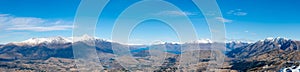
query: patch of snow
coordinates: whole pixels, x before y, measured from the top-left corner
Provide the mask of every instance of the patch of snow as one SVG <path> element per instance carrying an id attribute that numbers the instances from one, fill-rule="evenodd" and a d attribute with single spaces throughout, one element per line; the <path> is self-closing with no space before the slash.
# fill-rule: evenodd
<path id="1" fill-rule="evenodd" d="M 278 45 L 278 47 L 281 47 L 281 45 Z"/>
<path id="2" fill-rule="evenodd" d="M 286 67 L 288 68 L 283 68 L 279 71 L 282 72 L 289 72 L 286 70 L 290 70 L 292 72 L 299 72 L 300 70 L 300 64 L 296 67 L 297 66 Z"/>
<path id="3" fill-rule="evenodd" d="M 267 37 L 266 40 L 273 40 L 275 38 L 271 37 Z"/>

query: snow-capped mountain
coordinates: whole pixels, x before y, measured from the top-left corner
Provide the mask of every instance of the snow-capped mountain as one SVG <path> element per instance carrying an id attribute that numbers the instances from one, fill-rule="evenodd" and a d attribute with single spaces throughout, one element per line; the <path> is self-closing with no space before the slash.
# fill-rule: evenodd
<path id="1" fill-rule="evenodd" d="M 57 37 L 43 38 L 31 38 L 27 40 L 20 42 L 15 42 L 18 43 L 25 43 L 34 45 L 44 43 L 51 44 L 49 43 L 53 44 L 66 43 L 73 42 L 69 39 L 64 37 L 59 36 Z"/>
<path id="2" fill-rule="evenodd" d="M 252 44 L 252 42 L 236 41 L 228 41 L 226 44 L 227 51 L 230 51 L 237 48 L 246 46 L 250 44 Z"/>
<path id="3" fill-rule="evenodd" d="M 282 42 L 291 40 L 291 39 L 280 37 L 275 38 L 271 37 L 269 37 L 263 40 L 258 41 L 261 43 L 269 42 L 273 42 L 282 43 Z"/>
<path id="4" fill-rule="evenodd" d="M 299 46 L 300 42 L 298 41 L 293 40 L 285 38 L 278 37 L 276 38 L 267 38 L 263 40 L 258 41 L 254 43 L 247 45 L 247 46 L 236 49 L 235 49 L 227 54 L 229 55 L 227 56 L 238 57 L 247 57 L 245 58 L 261 54 L 267 52 L 274 50 L 290 51 L 294 50 L 298 50 L 299 48 Z"/>
<path id="5" fill-rule="evenodd" d="M 177 42 L 173 42 L 175 41 L 171 42 L 161 41 L 156 41 L 151 44 L 149 45 L 155 45 L 168 44 L 183 44 L 185 43 Z"/>
<path id="6" fill-rule="evenodd" d="M 102 41 L 113 42 L 113 41 L 105 39 L 97 39 L 94 37 L 88 35 L 84 35 L 80 37 L 65 37 L 59 36 L 55 37 L 43 38 L 31 38 L 27 40 L 19 42 L 12 42 L 12 44 L 21 45 L 31 45 L 46 44 L 60 44 L 73 43 L 73 41 L 76 42 L 83 41 L 81 42 L 88 41 L 96 41 L 94 42 L 98 41 Z"/>
<path id="7" fill-rule="evenodd" d="M 201 40 L 194 41 L 194 43 L 214 43 L 209 39 L 199 39 Z"/>
<path id="8" fill-rule="evenodd" d="M 44 45 L 50 48 L 56 48 L 61 46 L 65 46 L 70 44 L 79 42 L 83 42 L 88 45 L 92 46 L 97 45 L 95 46 L 99 46 L 99 48 L 102 48 L 102 46 L 108 46 L 109 49 L 111 45 L 111 44 L 115 44 L 133 46 L 139 46 L 164 45 L 168 47 L 168 49 L 176 51 L 180 51 L 181 50 L 181 46 L 183 46 L 182 50 L 183 49 L 194 48 L 194 46 L 198 45 L 198 47 L 200 47 L 203 49 L 211 49 L 211 44 L 216 43 L 208 39 L 202 39 L 189 42 L 174 42 L 158 41 L 154 42 L 151 44 L 146 45 L 144 44 L 136 44 L 124 43 L 116 42 L 111 40 L 96 38 L 98 37 L 94 37 L 87 35 L 82 35 L 84 36 L 76 37 L 61 37 L 61 36 L 45 38 L 31 38 L 27 40 L 20 42 L 14 42 L 9 44 L 12 44 L 20 46 L 35 46 L 43 44 Z M 236 48 L 246 46 L 250 43 L 238 41 L 233 41 L 226 43 L 226 45 L 227 51 L 230 51 Z M 111 50 L 107 50 L 110 51 L 111 53 Z"/>
<path id="9" fill-rule="evenodd" d="M 232 69 L 236 69 L 238 70 L 245 71 L 245 72 L 254 70 L 258 72 L 262 72 L 268 70 L 275 70 L 270 72 L 273 72 L 278 71 L 281 69 L 282 72 L 295 72 L 299 70 L 298 67 L 300 58 L 300 41 L 288 39 L 289 38 L 283 38 L 279 37 L 275 38 L 268 37 L 270 38 L 263 39 L 245 46 L 234 49 L 233 50 L 226 53 L 226 56 L 230 58 L 233 58 L 234 60 L 232 64 Z M 291 67 L 289 66 L 294 65 L 296 66 Z"/>
<path id="10" fill-rule="evenodd" d="M 6 44 L 2 46 L 1 44 L 0 49 L 0 60 L 6 60 L 11 61 L 9 60 L 24 59 L 30 59 L 28 60 L 35 59 L 47 59 L 51 57 L 67 58 L 71 58 L 74 57 L 73 54 L 73 50 L 72 46 L 75 45 L 75 46 L 78 45 L 82 44 L 87 45 L 95 45 L 97 52 L 104 53 L 111 53 L 113 52 L 111 46 L 112 42 L 102 39 L 94 39 L 93 37 L 87 36 L 83 36 L 79 38 L 76 38 L 79 40 L 76 42 L 72 42 L 72 39 L 74 38 L 69 38 L 63 37 L 57 36 L 59 37 L 40 38 L 33 38 L 20 42 L 15 42 Z M 94 41 L 95 44 L 89 44 L 90 41 Z M 84 41 L 88 41 L 89 42 L 84 42 Z"/>
<path id="11" fill-rule="evenodd" d="M 209 39 L 201 39 L 197 40 L 188 42 L 183 42 L 173 41 L 169 42 L 171 41 L 155 41 L 149 44 L 128 44 L 131 45 L 155 45 L 168 44 L 205 44 L 214 43 Z"/>
<path id="12" fill-rule="evenodd" d="M 132 52 L 133 56 L 147 56 L 149 55 L 147 50 L 148 46 L 136 46 L 126 45 L 108 40 L 103 39 L 95 38 L 88 36 L 84 36 L 77 38 L 77 42 L 81 43 L 72 42 L 72 38 L 60 37 L 38 38 L 33 38 L 20 42 L 16 42 L 8 44 L 0 45 L 0 61 L 28 60 L 44 60 L 48 59 L 52 57 L 61 58 L 73 58 L 73 50 L 72 46 L 78 44 L 83 43 L 79 41 L 95 41 L 95 46 L 97 53 L 105 54 L 109 54 L 113 55 L 112 44 L 117 44 L 119 47 L 124 48 L 129 47 Z M 300 60 L 300 52 L 295 52 L 296 50 L 300 50 L 300 41 L 297 41 L 285 38 L 266 38 L 268 39 L 261 40 L 254 43 L 245 42 L 239 41 L 230 41 L 226 43 L 227 49 L 233 49 L 230 51 L 226 52 L 227 56 L 236 59 L 247 59 L 254 62 L 244 63 L 246 61 L 241 61 L 242 63 L 231 64 L 233 69 L 242 70 L 242 71 L 247 69 L 241 69 L 241 66 L 247 68 L 251 67 L 252 68 L 258 67 L 256 66 L 261 66 L 265 68 L 270 67 L 277 64 L 281 64 L 287 60 L 290 59 L 296 60 Z M 201 50 L 211 49 L 211 45 L 215 43 L 208 39 L 204 39 L 195 41 L 183 43 L 158 41 L 156 46 L 161 47 L 158 45 L 164 45 L 168 53 L 177 54 L 181 54 L 188 50 L 183 49 L 191 49 L 197 47 L 201 48 Z M 274 60 L 277 62 L 271 61 L 269 60 Z M 268 61 L 262 61 L 266 59 Z M 259 63 L 261 65 L 255 65 Z M 269 69 L 275 69 L 274 67 Z M 234 60 L 230 62 L 235 62 Z"/>
<path id="13" fill-rule="evenodd" d="M 65 37 L 59 36 L 55 37 L 43 38 L 31 38 L 27 40 L 19 42 L 12 42 L 13 44 L 20 45 L 34 45 L 43 44 L 41 43 L 46 44 L 58 44 L 73 43 L 80 42 L 78 41 L 85 42 L 92 41 L 96 42 L 98 41 L 102 41 L 118 43 L 120 42 L 116 42 L 111 40 L 106 39 L 102 39 L 95 37 L 94 37 L 87 35 L 82 35 L 84 36 L 74 37 Z M 197 40 L 189 42 L 174 42 L 158 41 L 154 42 L 148 45 L 152 45 L 167 44 L 204 44 L 215 43 L 211 40 L 209 39 L 201 39 Z M 230 41 L 226 43 L 233 44 L 233 46 L 243 44 L 241 45 L 250 44 L 251 42 L 235 41 Z M 119 44 L 128 45 L 146 45 L 144 44 L 139 44 L 125 43 L 121 43 Z"/>
<path id="14" fill-rule="evenodd" d="M 235 40 L 231 40 L 233 41 L 228 41 L 225 43 L 229 43 L 240 44 L 246 43 L 249 44 L 254 43 L 256 42 L 247 41 L 243 41 Z"/>

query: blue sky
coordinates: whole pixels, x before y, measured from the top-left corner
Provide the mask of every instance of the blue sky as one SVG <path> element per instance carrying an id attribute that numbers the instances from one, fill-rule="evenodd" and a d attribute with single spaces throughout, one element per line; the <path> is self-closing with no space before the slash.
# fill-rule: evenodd
<path id="1" fill-rule="evenodd" d="M 262 39 L 269 37 L 284 37 L 299 40 L 300 32 L 299 34 L 298 30 L 300 26 L 300 21 L 298 17 L 300 16 L 300 7 L 299 9 L 300 1 L 298 0 L 217 0 L 219 6 L 224 18 L 218 18 L 225 22 L 226 28 L 226 36 L 228 40 L 256 41 Z M 0 0 L 0 43 L 4 43 L 18 41 L 22 41 L 34 37 L 42 37 L 63 36 L 68 37 L 72 36 L 72 25 L 76 10 L 81 0 Z M 131 35 L 130 39 L 135 43 L 145 43 L 154 41 L 158 40 L 169 41 L 178 41 L 176 34 L 171 28 L 162 22 L 150 20 L 142 23 L 135 28 Z M 100 17 L 99 23 L 96 28 L 96 36 L 101 38 L 110 39 L 111 33 L 113 26 L 114 21 L 122 11 L 132 4 L 140 0 L 112 0 L 108 4 L 104 9 Z M 210 33 L 206 22 L 202 14 L 190 0 L 165 0 L 175 5 L 185 12 L 185 13 L 191 20 L 196 29 L 199 38 L 203 39 L 210 38 Z M 162 11 L 165 15 L 180 16 L 182 15 L 175 11 Z"/>

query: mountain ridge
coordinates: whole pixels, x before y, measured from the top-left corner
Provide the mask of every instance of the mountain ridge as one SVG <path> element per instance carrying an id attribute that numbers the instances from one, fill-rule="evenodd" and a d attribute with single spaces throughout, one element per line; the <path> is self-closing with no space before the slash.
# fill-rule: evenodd
<path id="1" fill-rule="evenodd" d="M 285 51 L 295 50 L 297 48 L 298 50 L 300 43 L 300 41 L 292 40 L 293 39 L 282 38 L 276 37 L 278 38 L 267 38 L 263 40 L 258 41 L 254 43 L 250 44 L 246 47 L 241 47 L 236 49 L 232 51 L 227 54 L 229 57 L 233 57 L 238 56 L 244 58 L 246 58 L 250 57 L 254 55 L 258 55 L 258 54 L 267 52 L 275 49 L 279 49 Z"/>
<path id="2" fill-rule="evenodd" d="M 114 59 L 114 54 L 112 49 L 112 45 L 116 45 L 119 47 L 125 47 L 123 48 L 129 47 L 130 51 L 134 57 L 139 58 L 146 58 L 150 56 L 149 51 L 151 46 L 143 45 L 124 45 L 124 44 L 112 41 L 108 41 L 103 39 L 87 37 L 83 38 L 77 42 L 71 42 L 63 38 L 57 37 L 59 38 L 52 38 L 53 41 L 45 40 L 35 40 L 36 38 L 31 39 L 34 45 L 19 45 L 12 43 L 0 45 L 0 61 L 10 61 L 8 62 L 22 60 L 26 61 L 37 60 L 48 60 L 54 58 L 72 59 L 74 58 L 73 54 L 72 45 L 77 44 L 81 44 L 82 43 L 90 46 L 94 45 L 98 54 L 100 58 L 99 59 L 104 62 L 111 65 L 115 65 Z M 283 68 L 287 67 L 286 62 L 296 60 L 300 60 L 300 52 L 294 50 L 299 50 L 300 41 L 284 38 L 268 38 L 252 43 L 246 42 L 232 41 L 228 41 L 226 44 L 227 52 L 225 52 L 226 56 L 226 63 L 230 64 L 227 69 L 233 70 L 244 71 L 259 71 L 270 70 L 274 69 L 273 71 Z M 200 57 L 208 57 L 210 50 L 214 42 L 209 43 L 205 43 L 193 42 L 183 44 L 175 43 L 161 42 L 161 43 L 153 45 L 155 47 L 165 47 L 167 51 L 165 51 L 167 54 L 176 57 L 172 61 L 174 64 L 174 60 L 178 60 L 177 56 L 184 54 L 183 49 L 186 49 L 198 47 L 202 50 Z M 95 44 L 86 44 L 85 40 L 88 41 L 94 41 Z M 210 60 L 203 60 L 203 64 L 204 63 Z M 56 41 L 58 40 L 62 40 L 62 42 Z M 36 45 L 35 43 L 40 43 Z M 111 67 L 117 67 L 113 66 Z"/>
<path id="3" fill-rule="evenodd" d="M 28 44 L 36 45 L 42 43 L 50 44 L 51 43 L 73 43 L 73 41 L 75 42 L 82 41 L 93 41 L 100 40 L 110 42 L 120 43 L 112 40 L 104 39 L 99 38 L 86 35 L 84 35 L 80 37 L 76 37 L 77 40 L 72 40 L 75 39 L 73 38 L 74 37 L 66 37 L 60 36 L 50 37 L 34 38 L 30 38 L 26 40 L 18 42 L 11 42 L 5 44 L 9 44 L 10 44 L 10 43 L 19 45 Z M 165 43 L 172 44 L 179 44 L 196 43 L 200 43 L 205 44 L 212 43 L 216 43 L 209 39 L 199 39 L 197 40 L 196 40 L 188 42 L 171 42 L 161 41 L 153 43 L 154 44 L 167 44 Z M 236 41 L 228 41 L 224 43 L 237 43 L 235 44 L 242 43 L 247 43 L 249 44 L 253 42 L 240 41 L 234 40 Z M 135 44 L 125 43 L 121 43 L 119 44 L 130 45 L 148 45 L 146 44 Z M 4 44 L 2 44 L 2 45 L 6 45 Z"/>

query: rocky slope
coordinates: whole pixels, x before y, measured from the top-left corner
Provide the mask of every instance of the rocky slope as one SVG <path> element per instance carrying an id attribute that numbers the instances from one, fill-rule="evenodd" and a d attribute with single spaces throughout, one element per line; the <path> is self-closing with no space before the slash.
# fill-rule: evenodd
<path id="1" fill-rule="evenodd" d="M 283 68 L 293 65 L 297 65 L 298 62 L 299 64 L 300 58 L 300 54 L 299 49 L 300 45 L 300 41 L 293 40 L 284 38 L 266 38 L 268 39 L 258 41 L 258 42 L 251 44 L 248 45 L 248 46 L 237 48 L 227 53 L 227 56 L 233 58 L 232 62 L 231 60 L 232 68 L 233 69 L 243 71 L 278 71 Z"/>

